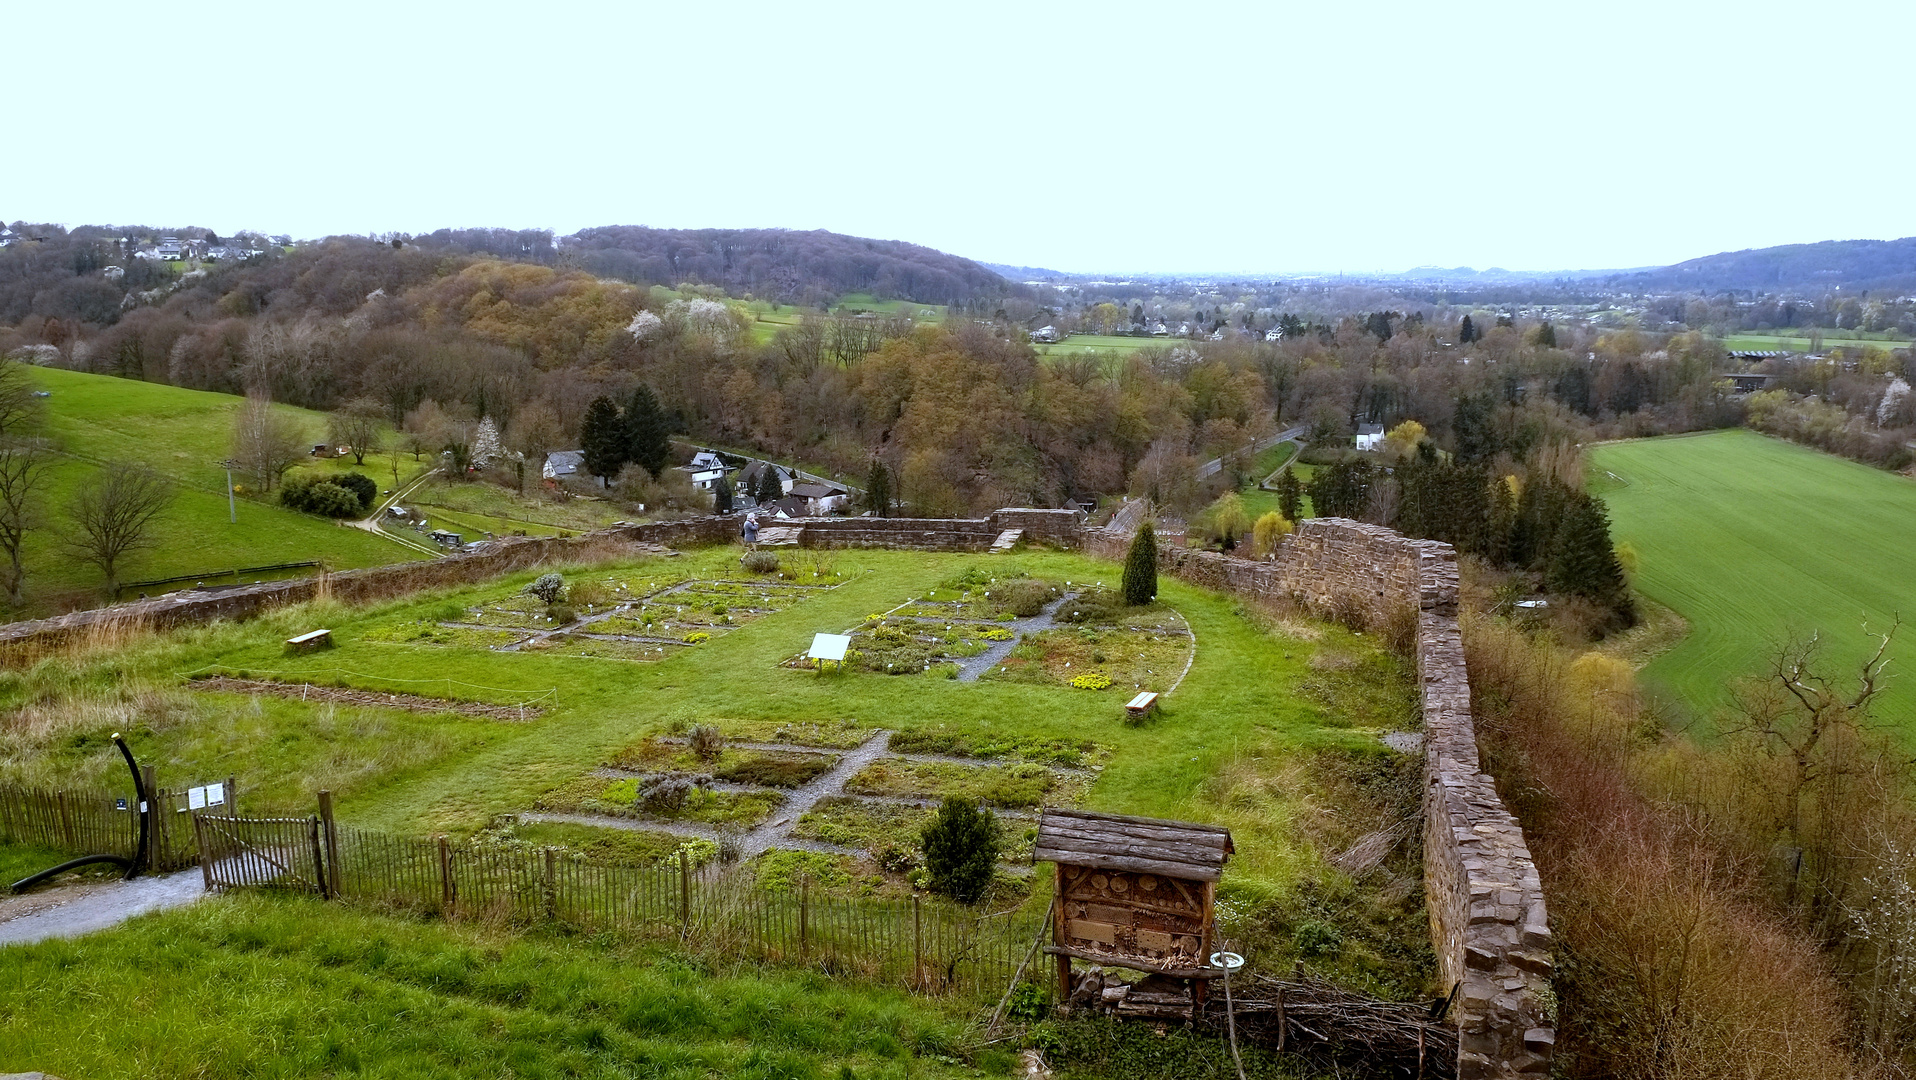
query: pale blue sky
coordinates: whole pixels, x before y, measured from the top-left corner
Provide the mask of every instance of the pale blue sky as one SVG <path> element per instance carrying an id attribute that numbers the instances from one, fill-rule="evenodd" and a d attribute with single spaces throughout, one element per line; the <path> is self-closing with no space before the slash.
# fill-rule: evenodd
<path id="1" fill-rule="evenodd" d="M 1431 265 L 1544 269 L 1636 266 L 1773 243 L 1916 235 L 1907 51 L 1916 11 L 1909 3 L 1549 2 L 1128 5 L 970 2 L 900 7 L 790 4 L 74 4 L 40 1 L 8 15 L 9 160 L 0 173 L 0 217 L 70 222 L 135 222 L 314 235 L 484 225 L 572 230 L 594 224 L 819 228 L 921 243 L 980 259 L 1086 271 L 1357 271 Z"/>

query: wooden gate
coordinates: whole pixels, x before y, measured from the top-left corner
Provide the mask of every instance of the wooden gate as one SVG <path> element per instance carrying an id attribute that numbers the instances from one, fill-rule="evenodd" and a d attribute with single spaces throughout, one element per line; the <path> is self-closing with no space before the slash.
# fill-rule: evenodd
<path id="1" fill-rule="evenodd" d="M 270 886 L 330 895 L 318 818 L 240 818 L 201 813 L 194 815 L 194 825 L 206 889 Z"/>

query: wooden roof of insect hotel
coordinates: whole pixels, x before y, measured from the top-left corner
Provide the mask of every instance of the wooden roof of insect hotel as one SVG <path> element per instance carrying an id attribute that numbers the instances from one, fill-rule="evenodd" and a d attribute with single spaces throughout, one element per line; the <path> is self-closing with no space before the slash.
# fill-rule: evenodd
<path id="1" fill-rule="evenodd" d="M 1186 880 L 1218 881 L 1227 857 L 1235 851 L 1229 830 L 1223 827 L 1186 822 L 1048 808 L 1042 814 L 1032 859 L 1062 864 L 1163 875 Z"/>

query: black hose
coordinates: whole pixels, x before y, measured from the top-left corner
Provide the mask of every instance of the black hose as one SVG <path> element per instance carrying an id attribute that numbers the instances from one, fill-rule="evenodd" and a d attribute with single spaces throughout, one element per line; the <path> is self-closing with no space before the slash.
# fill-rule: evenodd
<path id="1" fill-rule="evenodd" d="M 125 880 L 131 880 L 145 867 L 149 845 L 149 829 L 153 806 L 136 763 L 125 741 L 119 732 L 112 734 L 112 740 L 120 751 L 131 773 L 136 793 L 139 815 L 139 836 L 138 845 L 131 860 L 126 860 Z"/>
<path id="2" fill-rule="evenodd" d="M 130 869 L 132 861 L 124 857 L 115 855 L 88 855 L 68 861 L 48 869 L 36 873 L 13 883 L 10 887 L 11 892 L 18 894 L 61 873 L 92 864 L 109 863 Z"/>

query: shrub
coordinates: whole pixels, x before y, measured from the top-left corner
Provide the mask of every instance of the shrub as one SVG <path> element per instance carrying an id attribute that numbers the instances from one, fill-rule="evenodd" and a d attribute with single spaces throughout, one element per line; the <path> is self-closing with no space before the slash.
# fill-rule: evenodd
<path id="1" fill-rule="evenodd" d="M 1010 640 L 1015 636 L 1012 631 L 999 627 L 993 627 L 982 632 L 979 636 L 982 640 L 997 642 Z"/>
<path id="2" fill-rule="evenodd" d="M 1260 516 L 1253 527 L 1253 540 L 1255 552 L 1260 556 L 1269 555 L 1275 552 L 1282 537 L 1292 532 L 1294 527 L 1293 522 L 1276 511 L 1270 511 Z"/>
<path id="3" fill-rule="evenodd" d="M 1139 529 L 1127 554 L 1122 581 L 1122 592 L 1126 603 L 1133 605 L 1149 604 L 1157 595 L 1157 548 L 1153 527 L 1147 520 Z"/>
<path id="4" fill-rule="evenodd" d="M 1094 588 L 1087 590 L 1062 607 L 1056 615 L 1059 622 L 1092 625 L 1107 625 L 1121 621 L 1120 596 L 1107 590 Z"/>
<path id="5" fill-rule="evenodd" d="M 768 551 L 755 551 L 746 554 L 742 559 L 741 564 L 744 569 L 753 573 L 770 573 L 778 571 L 781 566 L 777 555 Z"/>
<path id="6" fill-rule="evenodd" d="M 707 787 L 710 782 L 710 777 L 671 773 L 647 780 L 639 786 L 634 801 L 635 808 L 642 812 L 669 814 L 680 810 L 694 790 Z"/>
<path id="7" fill-rule="evenodd" d="M 829 770 L 833 762 L 833 758 L 820 754 L 778 753 L 773 752 L 751 755 L 715 772 L 715 778 L 732 782 L 787 788 L 797 788 Z"/>
<path id="8" fill-rule="evenodd" d="M 716 725 L 703 724 L 693 727 L 688 737 L 688 745 L 694 755 L 702 761 L 715 762 L 723 752 L 726 740 Z"/>
<path id="9" fill-rule="evenodd" d="M 1016 617 L 1027 618 L 1040 614 L 1045 604 L 1053 599 L 1056 589 L 1050 583 L 1039 579 L 1024 578 L 996 584 L 987 592 L 993 606 Z"/>
<path id="10" fill-rule="evenodd" d="M 564 579 L 560 574 L 550 572 L 540 576 L 526 588 L 526 592 L 549 604 L 555 603 L 564 597 L 566 590 Z"/>
<path id="11" fill-rule="evenodd" d="M 569 605 L 563 604 L 550 604 L 546 609 L 546 615 L 555 623 L 561 625 L 568 625 L 577 620 L 577 611 Z"/>
<path id="12" fill-rule="evenodd" d="M 918 868 L 920 859 L 917 851 L 909 845 L 895 840 L 886 840 L 871 849 L 870 854 L 877 866 L 887 873 L 906 874 Z"/>
<path id="13" fill-rule="evenodd" d="M 948 795 L 943 801 L 934 820 L 925 827 L 921 835 L 928 884 L 932 890 L 964 903 L 973 903 L 981 898 L 993 879 L 1000 847 L 996 818 L 969 799 Z"/>
<path id="14" fill-rule="evenodd" d="M 1110 687 L 1113 683 L 1109 677 L 1101 673 L 1092 672 L 1079 675 L 1070 680 L 1070 685 L 1076 688 L 1090 690 L 1102 690 Z"/>
<path id="15" fill-rule="evenodd" d="M 360 511 L 359 498 L 355 493 L 329 480 L 319 480 L 309 477 L 296 477 L 285 483 L 280 492 L 280 501 L 290 508 L 323 516 L 338 518 L 355 517 Z"/>
<path id="16" fill-rule="evenodd" d="M 344 472 L 334 476 L 328 481 L 353 493 L 358 499 L 362 511 L 371 510 L 378 496 L 378 485 L 371 477 L 355 472 Z"/>
<path id="17" fill-rule="evenodd" d="M 710 633 L 702 631 L 695 631 L 685 635 L 682 640 L 689 645 L 696 645 L 708 641 L 711 637 Z"/>

